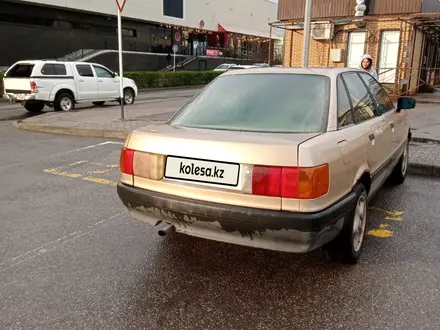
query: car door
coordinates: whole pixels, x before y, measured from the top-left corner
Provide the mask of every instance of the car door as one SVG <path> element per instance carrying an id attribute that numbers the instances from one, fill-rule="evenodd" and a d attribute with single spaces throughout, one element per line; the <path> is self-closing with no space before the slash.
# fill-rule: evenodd
<path id="1" fill-rule="evenodd" d="M 376 103 L 359 74 L 356 72 L 351 72 L 342 74 L 352 104 L 355 123 L 361 131 L 365 132 L 365 138 L 368 139 L 367 156 L 367 162 L 372 178 L 371 193 L 373 194 L 379 189 L 386 179 L 388 172 L 390 157 L 389 158 L 391 146 L 390 144 L 391 130 L 389 123 L 377 111 Z"/>
<path id="2" fill-rule="evenodd" d="M 119 78 L 115 77 L 113 73 L 107 69 L 101 66 L 93 65 L 93 68 L 97 77 L 98 85 L 98 100 L 114 99 L 118 98 Z"/>
<path id="3" fill-rule="evenodd" d="M 368 86 L 377 106 L 378 112 L 388 124 L 391 130 L 390 145 L 391 145 L 389 157 L 395 156 L 399 151 L 404 143 L 406 142 L 409 128 L 407 122 L 407 116 L 406 112 L 397 112 L 395 107 L 384 88 L 374 79 L 368 73 L 360 73 L 361 77 Z M 397 158 L 401 157 L 397 154 Z"/>
<path id="4" fill-rule="evenodd" d="M 98 85 L 97 80 L 90 64 L 76 64 L 75 66 L 78 76 L 77 82 L 78 90 L 78 96 L 80 101 L 84 101 L 87 100 L 91 101 L 96 100 L 97 96 Z"/>

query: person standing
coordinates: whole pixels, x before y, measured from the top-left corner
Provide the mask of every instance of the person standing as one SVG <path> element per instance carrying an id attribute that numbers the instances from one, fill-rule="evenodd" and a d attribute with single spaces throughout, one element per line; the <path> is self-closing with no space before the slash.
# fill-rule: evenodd
<path id="1" fill-rule="evenodd" d="M 171 65 L 172 57 L 169 51 L 168 54 L 166 58 L 168 63 L 168 67 L 169 67 L 173 66 Z"/>
<path id="2" fill-rule="evenodd" d="M 378 74 L 376 70 L 373 66 L 373 60 L 371 56 L 367 54 L 366 54 L 362 57 L 361 61 L 360 68 L 361 69 L 366 72 L 370 73 L 377 81 L 378 79 Z"/>

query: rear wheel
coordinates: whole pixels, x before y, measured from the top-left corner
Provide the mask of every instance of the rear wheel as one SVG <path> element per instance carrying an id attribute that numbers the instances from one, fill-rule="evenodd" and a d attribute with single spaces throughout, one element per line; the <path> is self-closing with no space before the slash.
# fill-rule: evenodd
<path id="1" fill-rule="evenodd" d="M 100 101 L 98 102 L 92 102 L 94 105 L 99 106 L 103 106 L 105 103 L 105 101 Z"/>
<path id="2" fill-rule="evenodd" d="M 409 153 L 409 142 L 407 141 L 405 146 L 404 151 L 398 163 L 390 176 L 389 181 L 392 184 L 398 185 L 403 184 L 406 178 L 407 171 L 408 167 Z"/>
<path id="3" fill-rule="evenodd" d="M 57 96 L 55 100 L 54 107 L 55 111 L 70 111 L 74 109 L 74 100 L 71 94 L 67 93 L 62 93 L 58 95 Z"/>
<path id="4" fill-rule="evenodd" d="M 343 264 L 357 264 L 361 255 L 366 231 L 367 213 L 367 194 L 365 186 L 362 184 L 358 184 L 355 189 L 356 195 L 356 203 L 354 209 L 349 213 L 348 217 L 349 221 L 345 224 L 343 230 L 335 241 L 330 243 L 329 246 L 332 255 L 338 257 Z"/>
<path id="5" fill-rule="evenodd" d="M 24 106 L 26 110 L 30 112 L 37 113 L 42 111 L 45 105 L 44 102 L 26 102 Z"/>

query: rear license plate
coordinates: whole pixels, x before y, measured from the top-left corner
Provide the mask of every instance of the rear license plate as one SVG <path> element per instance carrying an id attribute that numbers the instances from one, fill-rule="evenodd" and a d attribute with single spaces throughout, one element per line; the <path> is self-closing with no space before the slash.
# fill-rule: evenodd
<path id="1" fill-rule="evenodd" d="M 208 183 L 227 186 L 238 186 L 240 165 L 234 163 L 218 162 L 205 160 L 168 156 L 166 162 L 165 177 L 171 179 L 175 179 L 194 182 Z"/>

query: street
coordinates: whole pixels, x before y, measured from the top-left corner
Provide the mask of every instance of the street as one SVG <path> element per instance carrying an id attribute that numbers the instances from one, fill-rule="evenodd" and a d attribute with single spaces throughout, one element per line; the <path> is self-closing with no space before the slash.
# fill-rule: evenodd
<path id="1" fill-rule="evenodd" d="M 126 107 L 126 112 L 130 111 L 130 109 L 138 109 L 144 107 L 150 103 L 170 102 L 182 100 L 183 102 L 196 94 L 201 89 L 196 87 L 195 88 L 175 89 L 160 91 L 147 91 L 149 92 L 140 91 L 134 105 Z M 28 112 L 21 104 L 11 104 L 5 100 L 0 100 L 0 122 L 24 119 L 40 115 Z M 83 111 L 93 109 L 99 109 L 100 107 L 95 106 L 90 103 L 84 103 L 82 104 L 76 105 L 76 109 Z M 105 109 L 115 109 L 115 107 L 121 107 L 115 102 L 108 102 L 102 108 Z M 44 112 L 52 111 L 54 110 L 45 106 Z"/>
<path id="2" fill-rule="evenodd" d="M 440 244 L 439 213 L 440 182 L 432 178 L 408 177 L 406 183 L 398 188 L 384 187 L 370 204 L 368 234 L 361 264 L 351 267 L 334 263 L 323 250 L 301 255 L 274 252 L 218 243 L 176 234 L 163 238 L 158 236 L 156 230 L 134 220 L 129 216 L 116 195 L 115 184 L 118 180 L 120 141 L 55 135 L 17 130 L 10 125 L 15 115 L 5 115 L 0 111 L 3 117 L 0 127 L 0 222 L 0 329 L 438 329 L 440 325 Z"/>

